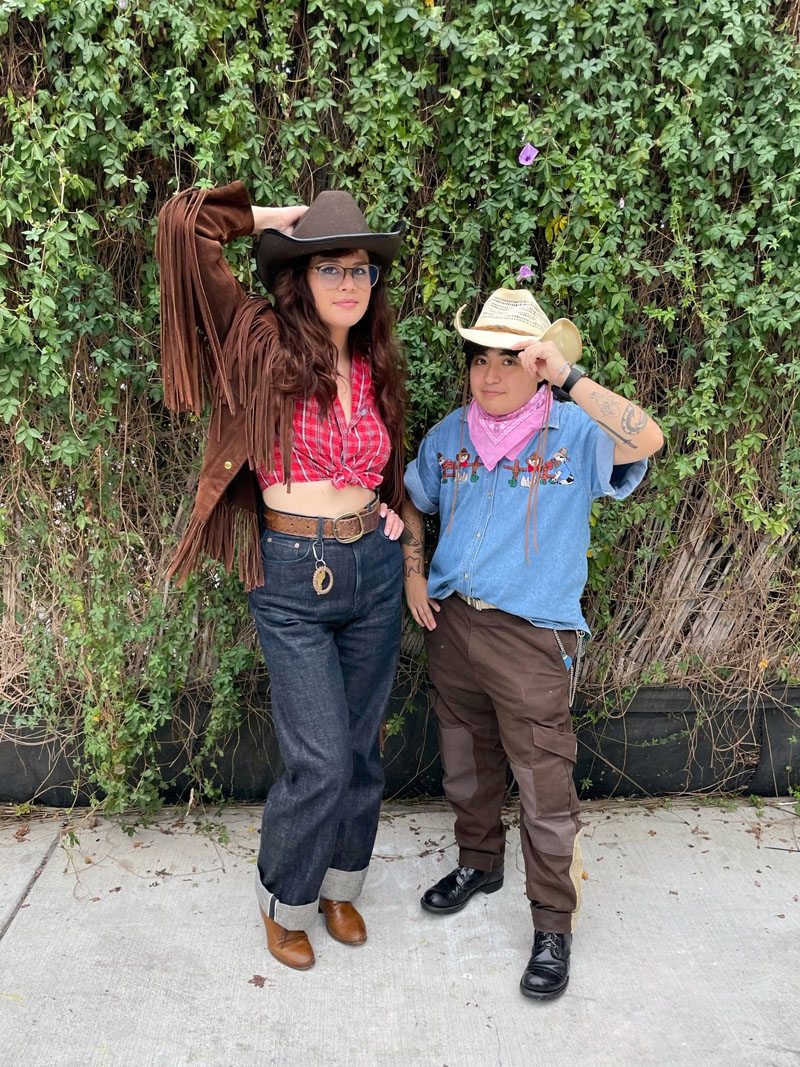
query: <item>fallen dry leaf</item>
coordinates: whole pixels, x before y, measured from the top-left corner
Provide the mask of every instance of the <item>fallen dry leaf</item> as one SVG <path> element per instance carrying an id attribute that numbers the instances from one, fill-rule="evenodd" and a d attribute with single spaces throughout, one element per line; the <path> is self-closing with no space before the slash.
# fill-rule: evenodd
<path id="1" fill-rule="evenodd" d="M 121 891 L 122 886 L 118 886 L 113 888 L 109 889 L 108 893 L 116 893 L 120 891 Z"/>
<path id="2" fill-rule="evenodd" d="M 29 833 L 29 825 L 24 825 L 17 830 L 13 835 L 17 841 L 22 842 Z"/>
<path id="3" fill-rule="evenodd" d="M 650 836 L 656 836 L 657 832 L 657 831 L 651 829 L 648 832 Z"/>
<path id="4" fill-rule="evenodd" d="M 781 913 L 782 914 L 778 914 L 777 917 L 783 919 L 786 917 L 785 914 Z"/>
<path id="5" fill-rule="evenodd" d="M 260 975 L 254 974 L 252 978 L 249 980 L 248 984 L 252 984 L 259 988 L 263 988 L 266 978 Z"/>
<path id="6" fill-rule="evenodd" d="M 585 880 L 589 880 L 589 876 L 587 872 L 583 870 L 582 875 L 582 879 Z"/>

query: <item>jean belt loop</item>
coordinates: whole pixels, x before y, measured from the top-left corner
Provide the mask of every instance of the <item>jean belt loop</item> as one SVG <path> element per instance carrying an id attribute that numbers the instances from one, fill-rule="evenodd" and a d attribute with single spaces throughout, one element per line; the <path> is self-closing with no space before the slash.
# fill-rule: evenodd
<path id="1" fill-rule="evenodd" d="M 325 595 L 330 592 L 334 582 L 333 573 L 326 563 L 324 557 L 324 517 L 318 517 L 317 522 L 317 533 L 312 548 L 315 561 L 315 568 L 312 582 L 314 590 L 317 595 Z"/>

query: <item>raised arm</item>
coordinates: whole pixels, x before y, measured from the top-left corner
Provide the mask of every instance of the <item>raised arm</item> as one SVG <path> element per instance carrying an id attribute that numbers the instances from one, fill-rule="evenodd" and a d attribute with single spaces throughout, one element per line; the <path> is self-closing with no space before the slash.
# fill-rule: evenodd
<path id="1" fill-rule="evenodd" d="M 624 464 L 647 458 L 659 450 L 664 441 L 661 429 L 641 408 L 627 398 L 612 392 L 585 375 L 572 386 L 569 396 L 615 441 L 614 464 Z M 528 343 L 520 342 L 512 347 L 519 352 L 520 361 L 529 373 L 556 386 L 563 385 L 572 368 L 552 341 Z"/>
<path id="2" fill-rule="evenodd" d="M 222 346 L 236 311 L 245 297 L 243 288 L 234 277 L 224 258 L 223 244 L 253 231 L 253 216 L 247 191 L 241 181 L 218 189 L 188 189 L 174 196 L 160 211 L 155 253 L 160 265 L 162 365 L 165 403 L 174 410 L 201 413 L 211 383 L 215 380 L 224 383 L 222 364 Z M 206 344 L 201 344 L 198 331 L 202 334 Z"/>
<path id="3" fill-rule="evenodd" d="M 240 181 L 215 189 L 188 189 L 176 195 L 161 208 L 156 244 L 156 254 L 161 268 L 161 321 L 162 361 L 166 404 L 175 410 L 201 413 L 209 387 L 215 383 L 230 403 L 230 399 L 222 360 L 222 348 L 234 317 L 246 294 L 225 260 L 224 246 L 231 241 L 270 226 L 290 232 L 293 225 L 306 209 L 303 205 L 289 208 L 252 207 L 245 187 Z M 206 343 L 200 344 L 198 330 Z"/>

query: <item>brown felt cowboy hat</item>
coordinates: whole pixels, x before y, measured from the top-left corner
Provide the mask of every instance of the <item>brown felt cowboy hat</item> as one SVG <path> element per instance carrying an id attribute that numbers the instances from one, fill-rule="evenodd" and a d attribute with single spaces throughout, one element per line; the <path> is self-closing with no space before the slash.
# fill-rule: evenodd
<path id="1" fill-rule="evenodd" d="M 343 248 L 364 249 L 372 262 L 387 268 L 397 255 L 406 224 L 399 220 L 389 233 L 372 233 L 365 217 L 350 194 L 339 190 L 328 190 L 319 194 L 295 226 L 291 235 L 274 228 L 266 228 L 256 241 L 255 254 L 258 273 L 263 284 L 269 288 L 278 271 L 292 261 L 323 252 Z"/>

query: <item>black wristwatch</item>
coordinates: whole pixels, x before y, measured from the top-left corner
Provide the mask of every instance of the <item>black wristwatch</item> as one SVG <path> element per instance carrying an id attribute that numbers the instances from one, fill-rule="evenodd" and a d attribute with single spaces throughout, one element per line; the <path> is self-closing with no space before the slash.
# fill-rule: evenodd
<path id="1" fill-rule="evenodd" d="M 554 386 L 554 388 L 568 395 L 578 380 L 587 375 L 587 371 L 577 363 L 571 366 L 568 376 L 560 386 Z"/>

